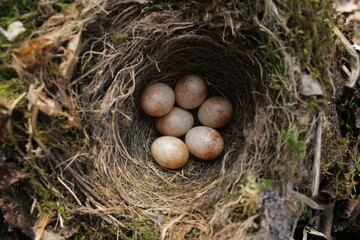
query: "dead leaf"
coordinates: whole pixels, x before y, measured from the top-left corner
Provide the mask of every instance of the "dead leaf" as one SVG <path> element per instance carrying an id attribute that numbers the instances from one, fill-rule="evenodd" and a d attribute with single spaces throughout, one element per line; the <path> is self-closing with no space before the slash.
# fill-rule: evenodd
<path id="1" fill-rule="evenodd" d="M 74 235 L 78 230 L 78 224 L 74 224 L 76 223 L 70 221 L 69 223 L 68 221 L 68 225 L 63 225 L 65 226 L 61 227 L 60 226 L 54 229 L 52 230 L 65 238 L 68 238 Z"/>
<path id="2" fill-rule="evenodd" d="M 24 43 L 19 49 L 14 49 L 13 51 L 13 55 L 16 60 L 18 60 L 17 63 L 21 65 L 22 68 L 28 69 L 32 68 L 35 66 L 40 64 L 42 59 L 41 58 L 41 53 L 44 47 L 50 44 L 49 40 L 45 38 L 41 37 L 42 38 L 36 38 Z"/>
<path id="3" fill-rule="evenodd" d="M 65 54 L 62 58 L 63 62 L 60 64 L 59 69 L 60 76 L 64 77 L 64 82 L 67 82 L 73 69 L 75 65 L 76 59 L 76 53 L 80 41 L 81 31 L 82 33 L 81 29 L 69 42 L 65 50 Z"/>
<path id="4" fill-rule="evenodd" d="M 46 114 L 50 116 L 59 116 L 66 117 L 68 120 L 68 124 L 63 126 L 65 128 L 70 128 L 74 127 L 79 129 L 83 129 L 80 119 L 78 117 L 62 111 L 58 103 L 54 100 L 46 96 L 43 90 L 44 88 L 44 84 L 38 87 L 37 88 L 35 84 L 30 84 L 27 96 L 30 108 L 32 106 L 36 106 L 39 110 Z"/>
<path id="5" fill-rule="evenodd" d="M 18 181 L 24 176 L 18 169 L 15 163 L 13 162 L 6 162 L 0 165 L 0 187 L 3 187 L 8 186 Z"/>
<path id="6" fill-rule="evenodd" d="M 21 200 L 18 194 L 14 192 L 10 187 L 0 191 L 0 207 L 2 214 L 4 218 L 4 222 L 6 222 L 9 228 L 9 231 L 12 231 L 12 229 L 21 229 L 22 232 L 33 239 L 34 235 L 31 227 L 34 222 L 33 216 L 29 215 L 29 209 L 27 205 L 30 202 L 26 198 L 27 203 Z M 25 193 L 20 193 L 23 194 Z"/>
<path id="7" fill-rule="evenodd" d="M 10 42 L 16 39 L 17 36 L 22 33 L 26 30 L 24 27 L 22 22 L 18 21 L 15 21 L 8 25 L 8 26 L 7 30 L 5 30 L 1 27 L 0 26 L 0 31 Z"/>
<path id="8" fill-rule="evenodd" d="M 315 236 L 319 236 L 325 238 L 325 239 L 329 239 L 328 237 L 323 234 L 323 233 L 316 230 L 312 228 L 306 226 L 303 231 L 303 240 L 307 240 L 308 239 L 307 234 L 308 236 L 308 233 Z"/>
<path id="9" fill-rule="evenodd" d="M 28 70 L 30 70 L 46 62 L 48 57 L 53 57 L 62 44 L 71 41 L 68 45 L 69 49 L 69 56 L 65 55 L 66 58 L 64 62 L 71 62 L 74 48 L 77 48 L 79 40 L 78 38 L 82 31 L 81 25 L 82 26 L 91 19 L 87 18 L 80 20 L 78 19 L 82 17 L 80 13 L 81 9 L 80 4 L 72 4 L 70 8 L 64 13 L 60 13 L 53 16 L 40 28 L 39 32 L 40 36 L 31 40 L 24 42 L 20 48 L 13 50 L 12 54 L 15 60 L 13 66 L 16 70 L 21 72 L 21 68 Z M 69 69 L 68 66 L 65 70 Z M 50 51 L 54 49 L 54 52 Z"/>
<path id="10" fill-rule="evenodd" d="M 50 116 L 61 115 L 62 115 L 62 112 L 59 107 L 54 100 L 49 98 L 45 96 L 43 92 L 44 86 L 44 84 L 43 84 L 37 88 L 36 88 L 35 84 L 30 84 L 28 92 L 27 97 L 28 100 L 30 105 L 37 106 L 41 111 Z"/>
<path id="11" fill-rule="evenodd" d="M 56 233 L 50 231 L 46 231 L 46 229 L 43 234 L 43 238 L 42 236 L 41 240 L 64 240 L 66 239 L 62 236 Z"/>
<path id="12" fill-rule="evenodd" d="M 301 78 L 300 93 L 301 94 L 305 96 L 323 96 L 323 91 L 320 84 L 317 80 L 313 78 L 309 75 L 307 74 L 303 74 Z"/>
<path id="13" fill-rule="evenodd" d="M 360 206 L 360 195 L 359 195 L 354 199 L 350 199 L 347 201 L 346 208 L 344 212 L 344 214 L 346 218 L 350 218 L 352 215 L 356 215 L 355 219 L 359 214 Z M 354 211 L 355 210 L 357 211 Z"/>
<path id="14" fill-rule="evenodd" d="M 36 222 L 33 227 L 33 231 L 35 236 L 34 240 L 39 240 L 43 238 L 45 228 L 48 224 L 51 218 L 51 217 L 48 213 L 44 213 L 44 214 L 40 216 L 40 217 Z"/>
<path id="15" fill-rule="evenodd" d="M 336 7 L 336 11 L 341 12 L 352 12 L 360 9 L 360 6 L 356 3 L 352 1 L 344 1 L 342 2 L 336 2 L 335 7 Z"/>
<path id="16" fill-rule="evenodd" d="M 346 18 L 343 14 L 339 13 L 337 13 L 335 18 L 335 22 L 336 26 L 341 26 L 345 24 L 347 20 L 346 19 Z"/>

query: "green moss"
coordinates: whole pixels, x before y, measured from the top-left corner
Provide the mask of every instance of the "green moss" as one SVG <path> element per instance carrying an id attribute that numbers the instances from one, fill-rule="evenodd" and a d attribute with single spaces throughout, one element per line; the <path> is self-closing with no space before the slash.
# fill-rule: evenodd
<path id="1" fill-rule="evenodd" d="M 284 58 L 283 54 L 281 53 L 279 44 L 273 39 L 269 38 L 267 44 L 259 45 L 257 49 L 254 50 L 255 54 L 259 56 L 257 58 L 261 60 L 261 63 L 269 74 L 269 82 L 264 84 L 268 85 L 265 87 L 274 100 L 281 101 L 288 99 L 293 98 L 293 93 L 285 90 L 289 88 L 289 81 L 287 75 L 286 77 L 286 72 Z M 258 83 L 259 87 L 265 83 Z"/>
<path id="2" fill-rule="evenodd" d="M 131 231 L 123 229 L 122 232 L 126 236 L 125 239 L 134 240 L 138 240 L 142 239 L 151 240 L 159 239 L 159 233 L 155 230 L 155 226 L 152 221 L 151 223 L 147 216 L 145 216 L 140 218 L 136 217 L 133 221 L 128 223 L 129 226 L 131 226 Z"/>
<path id="3" fill-rule="evenodd" d="M 0 13 L 0 25 L 2 26 L 7 25 L 14 21 L 23 19 L 25 14 L 28 14 L 33 12 L 37 10 L 38 5 L 38 1 L 34 0 L 4 0 L 1 2 Z"/>
<path id="4" fill-rule="evenodd" d="M 190 232 L 186 235 L 185 239 L 199 239 L 201 231 L 199 228 L 193 227 L 195 228 L 192 228 Z"/>
<path id="5" fill-rule="evenodd" d="M 73 236 L 69 237 L 68 240 L 86 240 L 88 239 L 88 235 L 84 235 L 81 233 L 76 232 Z"/>
<path id="6" fill-rule="evenodd" d="M 260 189 L 258 186 L 255 175 L 252 173 L 247 173 L 246 178 L 242 184 L 240 186 L 240 190 L 239 192 L 241 196 L 240 204 L 239 208 L 235 209 L 235 211 L 238 211 L 242 217 L 246 217 L 254 215 L 257 211 L 257 207 L 259 198 Z"/>
<path id="7" fill-rule="evenodd" d="M 53 7 L 55 11 L 65 13 L 70 9 L 71 4 L 72 2 L 73 4 L 74 0 L 59 0 L 61 1 L 56 1 L 53 3 Z"/>
<path id="8" fill-rule="evenodd" d="M 266 179 L 261 179 L 259 185 L 260 191 L 264 191 L 262 190 L 266 189 L 270 190 L 275 189 L 280 187 L 284 184 L 282 182 L 278 180 Z"/>
<path id="9" fill-rule="evenodd" d="M 347 163 L 346 161 L 348 153 L 348 149 L 349 139 L 336 137 L 332 133 L 325 132 L 323 139 L 321 159 L 321 170 L 323 174 L 330 174 L 332 175 L 334 170 L 338 171 L 338 170 L 342 171 L 342 172 L 346 170 Z"/>
<path id="10" fill-rule="evenodd" d="M 149 1 L 146 5 L 146 6 L 142 8 L 141 12 L 142 14 L 146 14 L 151 12 L 155 12 L 162 11 L 166 9 L 169 9 L 169 3 L 172 1 L 168 0 L 166 1 Z"/>
<path id="11" fill-rule="evenodd" d="M 320 107 L 321 108 L 324 109 L 327 105 L 327 101 L 326 99 L 322 99 L 315 97 L 310 97 L 306 103 L 307 104 L 307 108 L 310 113 L 316 113 Z"/>
<path id="12" fill-rule="evenodd" d="M 296 52 L 295 54 L 298 58 L 300 62 L 302 70 L 306 70 L 327 85 L 330 85 L 330 77 L 328 73 L 331 63 L 331 54 L 334 48 L 333 37 L 334 35 L 332 30 L 334 11 L 332 5 L 332 1 L 327 0 L 323 1 L 319 1 L 305 0 L 301 1 L 283 0 L 283 7 L 286 11 L 284 22 L 289 31 L 285 33 L 290 45 Z"/>
<path id="13" fill-rule="evenodd" d="M 177 7 L 176 3 L 188 2 L 190 4 L 195 8 L 196 7 L 204 7 L 208 4 L 212 4 L 212 0 L 200 0 L 202 1 L 194 0 L 185 0 L 187 1 L 181 0 L 157 0 L 153 1 L 149 1 L 143 8 L 142 7 L 141 14 L 147 14 L 152 12 L 156 12 L 173 9 L 176 9 Z"/>
<path id="14" fill-rule="evenodd" d="M 349 149 L 351 142 L 346 138 L 337 137 L 330 133 L 326 132 L 323 139 L 321 159 L 321 170 L 322 174 L 326 177 L 326 182 L 334 186 L 337 199 L 349 199 L 354 194 L 356 190 L 355 188 L 358 183 L 359 177 L 359 169 L 360 165 L 358 156 L 351 156 Z M 349 171 L 349 161 L 353 161 L 355 166 L 355 171 Z"/>
<path id="15" fill-rule="evenodd" d="M 72 219 L 72 215 L 71 217 L 67 212 L 67 208 L 66 210 L 65 204 L 64 206 L 61 202 L 60 204 L 58 204 L 57 210 L 62 217 L 65 221 Z"/>
<path id="16" fill-rule="evenodd" d="M 151 231 L 144 231 L 142 234 L 142 238 L 140 239 L 149 240 L 155 240 L 159 239 L 159 234 L 157 232 Z"/>
<path id="17" fill-rule="evenodd" d="M 24 86 L 23 82 L 16 78 L 12 78 L 9 80 L 6 79 L 7 76 L 3 77 L 5 78 L 0 78 L 0 97 L 1 95 L 0 101 L 0 105 L 2 105 L 6 107 L 9 107 L 15 99 L 16 99 L 27 90 L 26 86 Z M 7 75 L 6 72 L 5 75 Z"/>
<path id="18" fill-rule="evenodd" d="M 81 63 L 79 71 L 81 74 L 85 74 L 86 73 L 90 70 L 91 70 L 94 65 L 93 61 L 90 59 L 88 58 L 86 59 Z"/>
<path id="19" fill-rule="evenodd" d="M 117 32 L 113 33 L 111 37 L 111 41 L 116 44 L 120 44 L 127 40 L 130 36 L 129 34 L 115 33 Z"/>
<path id="20" fill-rule="evenodd" d="M 297 126 L 295 125 L 293 125 L 289 127 L 288 130 L 283 132 L 283 140 L 286 142 L 289 149 L 292 157 L 298 159 L 304 159 L 306 154 L 306 150 L 304 141 L 299 138 L 299 131 Z"/>
<path id="21" fill-rule="evenodd" d="M 311 209 L 308 209 L 310 208 L 306 205 L 305 204 L 304 209 L 299 219 L 300 222 L 308 222 L 308 221 L 311 216 Z"/>
<path id="22" fill-rule="evenodd" d="M 356 118 L 355 113 L 359 107 L 360 97 L 360 87 L 356 87 L 352 89 L 346 88 L 342 97 L 337 104 L 337 111 L 339 118 L 340 131 L 342 136 L 345 136 L 351 140 L 355 140 L 360 134 L 360 129 L 356 127 Z"/>
<path id="23" fill-rule="evenodd" d="M 285 168 L 284 169 L 285 171 L 281 174 L 280 179 L 287 181 L 296 174 L 298 165 L 299 165 L 299 161 L 304 159 L 306 155 L 306 148 L 305 143 L 304 143 L 302 134 L 301 134 L 299 129 L 300 129 L 297 125 L 293 124 L 286 130 L 282 132 L 282 138 L 285 144 L 286 144 L 285 147 L 284 151 L 289 153 L 289 155 L 283 163 Z"/>
<path id="24" fill-rule="evenodd" d="M 44 213 L 42 212 L 47 212 L 51 214 L 54 214 L 58 208 L 56 202 L 56 198 L 55 194 L 51 190 L 47 188 L 35 178 L 32 178 L 30 182 L 31 182 L 31 186 L 33 187 L 35 197 L 38 201 L 40 207 L 38 208 L 39 214 Z"/>
<path id="25" fill-rule="evenodd" d="M 117 225 L 103 225 L 103 219 L 99 217 L 93 216 L 85 221 L 87 224 L 81 224 L 74 235 L 69 238 L 69 240 L 83 240 L 81 239 L 98 240 L 102 239 L 105 240 L 119 239 L 126 240 L 155 240 L 160 238 L 160 235 L 152 221 L 146 216 L 143 215 L 143 213 L 139 213 L 133 218 L 124 218 L 120 216 L 130 214 L 124 210 L 118 215 L 114 214 L 113 216 L 115 217 L 124 224 L 124 227 L 120 227 Z M 96 226 L 96 231 L 94 231 L 94 228 L 88 226 Z"/>
<path id="26" fill-rule="evenodd" d="M 357 152 L 357 156 L 354 157 L 354 162 L 356 170 L 357 176 L 360 177 L 360 154 L 358 153 Z"/>

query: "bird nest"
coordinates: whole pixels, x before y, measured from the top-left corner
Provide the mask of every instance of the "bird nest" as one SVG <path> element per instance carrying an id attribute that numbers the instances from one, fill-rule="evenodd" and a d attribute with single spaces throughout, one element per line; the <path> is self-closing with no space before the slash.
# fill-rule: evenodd
<path id="1" fill-rule="evenodd" d="M 90 110 L 88 130 L 95 140 L 92 144 L 91 151 L 97 154 L 93 156 L 94 169 L 114 186 L 116 190 L 113 194 L 114 201 L 120 201 L 124 199 L 132 205 L 160 208 L 193 208 L 202 203 L 204 198 L 209 202 L 209 195 L 227 176 L 232 174 L 239 162 L 245 162 L 249 160 L 239 157 L 244 150 L 245 142 L 244 131 L 252 125 L 256 104 L 254 94 L 254 79 L 252 79 L 258 66 L 254 66 L 250 55 L 246 55 L 246 50 L 241 48 L 235 49 L 218 39 L 208 36 L 205 31 L 200 35 L 194 33 L 167 35 L 163 32 L 159 32 L 154 36 L 151 31 L 141 39 L 129 44 L 124 44 L 117 49 L 117 54 L 104 60 L 101 74 L 96 74 L 91 82 L 84 89 L 84 94 L 79 98 L 88 100 L 82 102 L 84 108 Z M 187 74 L 197 74 L 201 76 L 207 81 L 209 88 L 209 96 L 222 96 L 231 100 L 235 110 L 234 119 L 229 125 L 219 130 L 223 136 L 225 143 L 225 153 L 213 161 L 202 161 L 192 157 L 187 165 L 179 170 L 167 170 L 157 165 L 152 158 L 150 152 L 151 143 L 159 136 L 154 126 L 155 119 L 144 114 L 139 107 L 139 96 L 144 87 L 155 82 L 162 82 L 174 87 L 176 81 Z"/>
<path id="2" fill-rule="evenodd" d="M 42 71 L 33 71 L 34 66 L 30 67 L 26 65 L 32 58 L 37 59 L 37 54 L 28 56 L 26 50 L 15 52 L 15 68 L 20 76 L 29 81 L 31 86 L 28 98 L 35 113 L 39 110 L 50 117 L 51 124 L 46 116 L 35 117 L 30 122 L 32 129 L 36 129 L 34 122 L 53 135 L 44 143 L 40 131 L 33 133 L 36 144 L 43 148 L 50 161 L 48 167 L 60 184 L 41 174 L 42 182 L 50 182 L 71 200 L 65 203 L 70 214 L 88 214 L 99 216 L 107 222 L 118 226 L 118 236 L 145 238 L 146 234 L 172 239 L 197 238 L 229 239 L 235 236 L 242 239 L 255 236 L 261 220 L 263 232 L 266 236 L 290 236 L 301 208 L 292 202 L 289 208 L 287 200 L 293 197 L 286 183 L 295 175 L 293 166 L 303 166 L 303 146 L 299 141 L 299 129 L 296 122 L 298 113 L 293 103 L 299 99 L 298 86 L 300 75 L 298 64 L 276 35 L 268 29 L 269 25 L 281 28 L 281 24 L 275 17 L 276 8 L 271 1 L 259 2 L 255 4 L 234 2 L 228 6 L 216 1 L 197 5 L 180 2 L 142 5 L 136 1 L 109 1 L 102 6 L 94 4 L 103 14 L 97 14 L 95 22 L 88 16 L 92 8 L 78 3 L 74 8 L 75 16 L 67 17 L 69 24 L 63 26 L 56 36 L 47 34 L 33 48 L 40 46 L 39 55 L 44 49 L 55 54 L 46 54 L 34 65 Z M 155 119 L 146 115 L 139 107 L 140 94 L 150 83 L 163 82 L 174 88 L 177 81 L 187 74 L 198 74 L 208 83 L 208 97 L 222 96 L 230 100 L 234 108 L 233 120 L 226 126 L 219 129 L 224 139 L 225 147 L 223 154 L 211 161 L 204 161 L 191 156 L 189 161 L 182 169 L 170 170 L 161 167 L 151 158 L 150 145 L 160 135 L 155 128 Z M 283 181 L 280 188 L 265 190 L 259 186 L 259 177 Z M 79 61 L 73 74 L 74 53 L 80 45 L 82 50 Z M 59 118 L 67 121 L 66 129 L 75 128 L 79 130 L 64 132 L 58 125 Z M 310 175 L 296 175 L 298 183 Z M 49 21 L 47 29 L 56 28 L 56 23 Z M 60 62 L 59 71 L 54 74 L 54 64 Z M 306 122 L 303 132 L 313 128 Z M 276 223 L 286 224 L 281 230 Z M 60 55 L 57 49 L 66 48 Z M 84 21 L 76 20 L 81 15 Z M 257 14 L 263 19 L 258 21 Z M 40 65 L 41 61 L 49 64 Z M 262 216 L 259 209 L 265 212 Z"/>
<path id="3" fill-rule="evenodd" d="M 190 21 L 182 16 L 192 9 L 184 6 L 182 10 L 157 12 L 151 13 L 142 18 L 131 21 L 125 25 L 122 21 L 129 12 L 123 9 L 117 10 L 117 18 L 104 20 L 105 36 L 101 37 L 102 41 L 108 41 L 112 45 L 99 50 L 106 53 L 92 59 L 95 63 L 92 77 L 81 90 L 77 100 L 86 111 L 83 117 L 86 121 L 86 128 L 91 140 L 90 146 L 92 171 L 97 177 L 91 181 L 96 187 L 97 191 L 113 204 L 124 202 L 130 206 L 154 211 L 159 210 L 180 214 L 209 207 L 220 199 L 230 182 L 237 181 L 247 173 L 261 166 L 245 154 L 246 144 L 245 132 L 254 127 L 254 119 L 257 106 L 261 105 L 257 96 L 256 82 L 260 81 L 260 66 L 250 49 L 246 48 L 243 40 L 224 33 L 224 25 L 217 22 L 196 23 L 196 18 Z M 211 161 L 202 161 L 191 155 L 189 162 L 183 168 L 176 170 L 168 170 L 161 167 L 152 159 L 150 149 L 151 143 L 160 135 L 155 128 L 155 119 L 146 115 L 139 107 L 140 92 L 151 83 L 162 82 L 174 87 L 177 81 L 186 74 L 198 74 L 208 83 L 208 97 L 222 96 L 230 100 L 234 108 L 234 115 L 230 125 L 218 129 L 224 138 L 225 149 L 222 155 Z M 92 49 L 83 55 L 84 59 L 95 49 Z M 120 43 L 114 38 L 122 37 Z"/>

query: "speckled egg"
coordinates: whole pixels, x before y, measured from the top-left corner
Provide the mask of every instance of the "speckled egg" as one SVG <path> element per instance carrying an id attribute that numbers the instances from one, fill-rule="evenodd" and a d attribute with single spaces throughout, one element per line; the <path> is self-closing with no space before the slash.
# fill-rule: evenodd
<path id="1" fill-rule="evenodd" d="M 174 107 L 170 112 L 163 116 L 156 119 L 155 124 L 156 128 L 162 135 L 179 137 L 180 136 L 185 135 L 188 130 L 194 125 L 194 118 L 192 114 L 188 111 L 178 107 Z"/>
<path id="2" fill-rule="evenodd" d="M 198 118 L 200 122 L 204 125 L 209 127 L 216 128 L 222 127 L 229 123 L 233 115 L 233 107 L 229 101 L 222 97 L 216 96 L 218 97 L 213 97 L 206 100 L 200 107 L 198 111 Z"/>
<path id="3" fill-rule="evenodd" d="M 146 87 L 141 94 L 140 99 L 140 106 L 143 111 L 147 114 L 154 117 L 159 117 L 164 115 L 171 111 L 175 102 L 175 95 L 173 89 L 169 86 L 163 83 L 157 82 L 159 83 L 154 83 Z"/>
<path id="4" fill-rule="evenodd" d="M 169 136 L 163 136 L 158 138 L 152 143 L 151 148 L 151 153 L 154 160 L 161 166 L 165 168 L 172 169 L 177 169 L 184 166 L 188 162 L 189 156 L 189 152 L 185 143 L 181 140 L 175 137 Z"/>
<path id="5" fill-rule="evenodd" d="M 206 98 L 207 94 L 207 85 L 206 83 L 200 76 L 191 74 L 193 75 L 187 75 L 180 79 L 177 83 L 175 87 L 175 96 L 177 104 L 181 107 L 185 109 L 193 109 L 199 106 L 203 103 Z"/>
<path id="6" fill-rule="evenodd" d="M 185 137 L 185 142 L 190 152 L 195 156 L 200 159 L 207 160 L 211 160 L 217 158 L 221 154 L 224 149 L 224 142 L 222 137 L 220 133 L 214 129 L 204 126 L 199 126 L 193 128 L 188 131 Z"/>

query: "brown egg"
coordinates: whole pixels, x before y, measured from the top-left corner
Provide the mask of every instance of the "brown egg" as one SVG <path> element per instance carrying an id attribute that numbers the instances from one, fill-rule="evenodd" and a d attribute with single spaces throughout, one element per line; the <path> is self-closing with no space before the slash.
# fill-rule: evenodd
<path id="1" fill-rule="evenodd" d="M 214 129 L 204 126 L 200 126 L 192 128 L 188 131 L 185 137 L 185 142 L 190 152 L 195 156 L 200 159 L 207 160 L 211 160 L 217 158 L 221 154 L 224 149 L 224 142 L 221 134 Z"/>
<path id="2" fill-rule="evenodd" d="M 214 128 L 218 128 L 224 126 L 229 123 L 232 117 L 233 113 L 233 108 L 230 102 L 224 98 L 222 97 L 213 97 L 208 99 L 207 99 L 200 107 L 198 111 L 198 118 L 201 123 L 206 126 Z"/>
<path id="3" fill-rule="evenodd" d="M 177 104 L 181 107 L 185 109 L 191 109 L 195 108 L 199 106 L 203 103 L 206 98 L 207 94 L 207 85 L 205 81 L 200 77 L 196 75 L 186 75 L 178 81 L 175 87 L 175 95 Z"/>
<path id="4" fill-rule="evenodd" d="M 163 116 L 156 119 L 155 124 L 156 128 L 162 135 L 179 137 L 180 136 L 185 135 L 188 130 L 192 127 L 194 123 L 194 119 L 192 114 L 188 111 L 180 108 L 178 107 L 174 107 L 169 113 Z"/>
<path id="5" fill-rule="evenodd" d="M 173 89 L 169 86 L 163 83 L 157 82 L 159 83 L 154 83 L 146 87 L 141 94 L 140 99 L 140 106 L 145 113 L 151 116 L 156 117 L 162 116 L 170 112 L 173 107 L 175 100 L 175 95 Z"/>
<path id="6" fill-rule="evenodd" d="M 163 136 L 158 138 L 152 143 L 151 148 L 151 153 L 155 161 L 161 166 L 170 169 L 175 169 L 179 168 L 183 166 L 188 162 L 189 156 L 189 152 L 185 143 L 181 140 L 175 137 L 169 136 Z"/>

